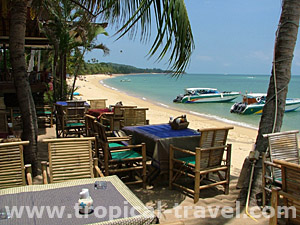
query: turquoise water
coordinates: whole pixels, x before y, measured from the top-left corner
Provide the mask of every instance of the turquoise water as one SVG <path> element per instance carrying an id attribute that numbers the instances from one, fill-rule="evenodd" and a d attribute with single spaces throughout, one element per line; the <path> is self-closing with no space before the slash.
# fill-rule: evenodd
<path id="1" fill-rule="evenodd" d="M 242 115 L 230 113 L 230 109 L 233 104 L 242 100 L 241 96 L 232 102 L 226 103 L 210 103 L 188 104 L 173 103 L 173 99 L 179 94 L 182 94 L 184 88 L 193 87 L 203 87 L 216 88 L 220 91 L 238 91 L 243 94 L 246 92 L 250 93 L 251 92 L 266 93 L 267 91 L 270 76 L 264 75 L 232 75 L 228 74 L 224 75 L 216 74 L 185 74 L 177 79 L 163 74 L 142 74 L 133 76 L 129 75 L 107 79 L 103 82 L 109 86 L 115 88 L 126 93 L 164 106 L 192 112 L 196 114 L 205 114 L 205 115 L 226 121 L 230 121 L 252 127 L 259 127 L 260 115 Z M 300 109 L 296 110 L 298 111 L 286 113 L 285 112 L 282 130 L 290 130 L 295 129 L 300 130 Z M 293 76 L 289 85 L 288 98 L 300 98 L 300 93 L 299 89 L 300 85 L 300 76 Z M 130 80 L 130 82 L 120 82 L 120 80 Z"/>

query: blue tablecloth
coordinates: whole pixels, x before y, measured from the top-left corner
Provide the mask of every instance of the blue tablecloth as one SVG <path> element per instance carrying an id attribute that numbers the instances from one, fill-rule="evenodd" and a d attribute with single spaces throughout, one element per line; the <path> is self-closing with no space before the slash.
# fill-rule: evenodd
<path id="1" fill-rule="evenodd" d="M 177 147 L 183 148 L 194 151 L 196 146 L 199 146 L 200 138 L 200 133 L 195 130 L 189 128 L 180 130 L 173 130 L 169 124 L 159 124 L 157 125 L 133 126 L 127 126 L 123 128 L 124 132 L 128 135 L 132 135 L 134 144 L 138 144 L 143 142 L 146 144 L 147 154 L 149 156 L 152 158 L 152 165 L 156 167 L 162 171 L 167 171 L 169 166 L 169 148 L 171 144 Z M 181 153 L 176 151 L 175 154 L 176 157 L 182 157 Z"/>
<path id="2" fill-rule="evenodd" d="M 153 125 L 139 126 L 134 128 L 134 129 L 138 129 L 148 133 L 156 136 L 159 138 L 182 137 L 187 136 L 196 136 L 200 134 L 200 133 L 195 130 L 187 128 L 188 129 L 177 130 L 173 130 L 169 124 L 160 124 L 158 125 Z"/>
<path id="3" fill-rule="evenodd" d="M 67 106 L 68 105 L 67 101 L 57 101 L 56 104 L 64 106 Z M 86 102 L 84 102 L 84 106 L 89 107 L 89 104 Z"/>

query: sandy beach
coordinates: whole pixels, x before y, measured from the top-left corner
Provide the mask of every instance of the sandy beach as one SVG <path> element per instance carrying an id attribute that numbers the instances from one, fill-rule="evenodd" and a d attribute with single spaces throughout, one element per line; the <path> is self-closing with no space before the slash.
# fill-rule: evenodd
<path id="1" fill-rule="evenodd" d="M 195 129 L 215 127 L 219 127 L 234 126 L 234 129 L 229 132 L 228 143 L 232 143 L 231 174 L 230 195 L 217 194 L 212 195 L 211 191 L 204 191 L 200 195 L 200 201 L 194 205 L 192 199 L 182 194 L 177 190 L 168 190 L 168 186 L 162 187 L 154 187 L 144 190 L 137 188 L 132 191 L 147 205 L 156 206 L 161 200 L 162 212 L 158 215 L 161 222 L 168 221 L 184 221 L 184 224 L 237 224 L 243 222 L 250 224 L 258 224 L 257 222 L 244 215 L 240 215 L 240 218 L 236 215 L 231 218 L 225 218 L 219 213 L 216 218 L 208 221 L 209 215 L 205 218 L 196 218 L 194 214 L 195 213 L 194 206 L 201 206 L 206 207 L 213 206 L 218 206 L 222 207 L 227 206 L 235 208 L 235 203 L 239 190 L 236 189 L 236 185 L 244 160 L 252 149 L 257 135 L 257 130 L 240 126 L 230 124 L 209 118 L 191 114 L 186 112 L 182 112 L 169 108 L 163 107 L 136 97 L 126 95 L 125 93 L 113 89 L 100 84 L 100 81 L 111 77 L 107 75 L 86 75 L 76 81 L 77 91 L 81 94 L 75 98 L 84 100 L 104 98 L 107 99 L 107 105 L 113 105 L 120 101 L 125 105 L 132 105 L 149 108 L 147 112 L 147 118 L 151 124 L 158 124 L 168 122 L 170 117 L 174 117 L 186 114 L 187 118 L 190 123 L 189 128 Z M 174 213 L 175 208 L 189 206 L 193 209 L 188 211 L 186 217 L 178 218 Z M 263 217 L 259 219 L 259 225 L 267 223 L 267 219 Z M 74 82 L 71 78 L 68 82 Z"/>

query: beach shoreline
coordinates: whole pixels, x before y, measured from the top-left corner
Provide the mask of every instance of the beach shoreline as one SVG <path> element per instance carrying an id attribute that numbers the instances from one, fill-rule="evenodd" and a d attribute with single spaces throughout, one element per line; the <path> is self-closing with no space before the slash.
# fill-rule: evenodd
<path id="1" fill-rule="evenodd" d="M 212 117 L 203 115 L 198 115 L 194 113 L 176 109 L 166 106 L 161 105 L 139 97 L 130 95 L 127 93 L 107 85 L 102 82 L 106 79 L 118 76 L 129 75 L 127 74 L 114 74 L 110 75 L 98 74 L 96 75 L 82 75 L 83 79 L 79 79 L 76 81 L 77 91 L 81 94 L 80 99 L 85 100 L 101 98 L 107 99 L 107 105 L 113 105 L 122 100 L 123 105 L 135 105 L 144 108 L 148 108 L 147 114 L 147 118 L 150 122 L 150 124 L 156 124 L 167 123 L 170 117 L 177 117 L 185 113 L 190 123 L 188 128 L 197 129 L 215 127 L 225 127 L 232 126 L 235 128 L 229 132 L 228 143 L 231 143 L 233 147 L 232 152 L 232 173 L 238 176 L 242 167 L 244 160 L 252 149 L 256 139 L 257 133 L 257 129 L 240 125 L 230 123 L 227 121 L 221 121 Z M 73 81 L 71 78 L 69 82 Z"/>

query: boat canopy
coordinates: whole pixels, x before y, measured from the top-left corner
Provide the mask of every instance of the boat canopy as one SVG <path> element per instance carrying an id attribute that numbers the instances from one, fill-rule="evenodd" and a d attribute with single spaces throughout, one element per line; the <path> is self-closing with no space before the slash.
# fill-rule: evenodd
<path id="1" fill-rule="evenodd" d="M 265 97 L 268 95 L 265 93 L 251 93 L 244 95 L 248 98 L 254 98 L 261 97 Z"/>
<path id="2" fill-rule="evenodd" d="M 211 88 L 186 88 L 185 90 L 185 94 L 202 94 L 215 93 L 219 93 L 217 89 Z"/>

